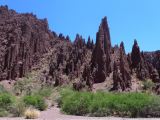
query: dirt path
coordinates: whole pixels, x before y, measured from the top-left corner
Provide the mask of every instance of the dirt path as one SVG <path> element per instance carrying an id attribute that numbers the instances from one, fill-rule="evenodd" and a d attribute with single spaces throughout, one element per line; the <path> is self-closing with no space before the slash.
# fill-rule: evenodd
<path id="1" fill-rule="evenodd" d="M 108 117 L 100 117 L 102 118 L 94 117 L 87 117 L 79 116 L 65 115 L 60 112 L 59 108 L 55 107 L 53 108 L 51 108 L 46 111 L 41 112 L 41 114 L 39 119 L 34 119 L 37 120 L 160 120 L 160 118 L 155 119 L 147 118 L 149 119 L 143 118 L 138 118 L 134 119 L 124 118 Z M 0 120 L 25 120 L 27 119 L 21 118 L 0 118 Z"/>

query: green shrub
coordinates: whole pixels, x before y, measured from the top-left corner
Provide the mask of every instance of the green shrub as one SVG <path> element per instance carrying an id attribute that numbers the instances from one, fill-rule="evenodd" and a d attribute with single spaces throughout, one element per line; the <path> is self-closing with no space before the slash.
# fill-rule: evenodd
<path id="1" fill-rule="evenodd" d="M 142 109 L 141 113 L 140 113 L 142 117 L 147 117 L 145 116 L 150 117 L 160 117 L 160 97 L 159 96 L 155 96 L 154 95 L 153 100 L 151 104 L 146 106 Z"/>
<path id="2" fill-rule="evenodd" d="M 13 96 L 7 93 L 0 93 L 0 108 L 5 108 L 6 109 L 12 105 L 14 101 L 14 100 Z"/>
<path id="3" fill-rule="evenodd" d="M 7 93 L 3 92 L 5 93 L 0 93 L 0 117 L 7 117 L 8 116 L 10 112 L 9 111 L 15 101 L 13 96 L 10 94 L 6 92 Z"/>
<path id="4" fill-rule="evenodd" d="M 11 114 L 15 117 L 19 117 L 23 116 L 25 111 L 26 107 L 24 103 L 21 99 L 19 100 L 20 99 L 16 100 L 16 102 L 11 106 L 10 110 L 9 110 Z"/>
<path id="5" fill-rule="evenodd" d="M 75 94 L 75 92 L 70 89 L 66 88 L 64 89 L 60 89 L 60 96 L 57 100 L 59 106 L 61 106 L 64 99 L 65 101 L 66 97 L 68 97 L 72 95 L 73 94 Z"/>
<path id="6" fill-rule="evenodd" d="M 153 80 L 147 80 L 143 81 L 142 85 L 143 83 L 143 89 L 146 90 L 152 90 L 152 89 L 154 86 L 155 84 L 151 81 Z"/>
<path id="7" fill-rule="evenodd" d="M 14 93 L 15 91 L 16 95 L 20 95 L 24 94 L 27 95 L 31 94 L 31 90 L 33 89 L 33 81 L 32 80 L 28 78 L 24 78 L 24 79 L 16 81 L 16 83 L 14 85 Z"/>
<path id="8" fill-rule="evenodd" d="M 25 104 L 29 106 L 31 105 L 32 106 L 40 110 L 45 110 L 47 106 L 44 99 L 43 98 L 43 97 L 36 95 L 28 95 L 30 96 L 25 96 L 24 99 L 23 99 Z"/>
<path id="9" fill-rule="evenodd" d="M 48 87 L 49 88 L 45 87 L 42 88 L 36 92 L 34 93 L 41 96 L 45 98 L 47 98 L 51 96 L 52 92 L 52 88 Z"/>
<path id="10" fill-rule="evenodd" d="M 155 98 L 155 96 L 143 93 L 108 93 L 100 92 L 94 93 L 84 92 L 68 91 L 68 89 L 65 93 L 65 91 L 61 92 L 61 97 L 60 104 L 62 111 L 63 111 L 68 114 L 77 115 L 81 115 L 100 116 L 109 116 L 130 117 L 141 117 L 145 116 L 146 118 L 146 112 L 145 112 L 149 107 L 151 104 L 154 109 L 160 109 L 156 106 L 158 105 L 160 107 L 158 104 L 159 102 L 154 100 Z M 156 105 L 152 104 L 155 103 Z"/>
<path id="11" fill-rule="evenodd" d="M 74 96 L 75 97 L 71 96 L 68 96 L 62 107 L 62 109 L 68 113 L 69 114 L 82 115 L 86 115 L 84 114 L 89 113 L 89 108 L 88 110 L 91 101 L 90 101 L 91 99 L 89 95 L 87 94 L 89 93 L 80 94 L 82 93 L 77 93 L 73 94 Z M 72 105 L 72 106 L 69 105 L 73 104 Z M 71 108 L 68 108 L 69 107 Z"/>

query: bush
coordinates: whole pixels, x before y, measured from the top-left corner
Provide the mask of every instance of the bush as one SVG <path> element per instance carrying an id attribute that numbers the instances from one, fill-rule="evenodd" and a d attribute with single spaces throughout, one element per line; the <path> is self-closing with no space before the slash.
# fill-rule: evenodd
<path id="1" fill-rule="evenodd" d="M 143 89 L 146 90 L 152 90 L 152 89 L 154 86 L 155 84 L 151 81 L 153 80 L 147 80 L 143 81 L 142 85 L 143 83 Z"/>
<path id="2" fill-rule="evenodd" d="M 16 95 L 20 95 L 25 94 L 26 95 L 27 93 L 27 95 L 31 94 L 31 90 L 33 89 L 33 81 L 32 80 L 28 78 L 24 78 L 24 79 L 16 81 L 16 83 L 14 85 L 14 93 L 15 91 Z"/>
<path id="3" fill-rule="evenodd" d="M 34 90 L 40 87 L 39 81 L 40 82 L 39 80 L 38 82 L 37 76 L 37 72 L 31 72 L 29 73 L 24 77 L 15 82 L 13 88 L 15 94 L 18 95 L 31 95 Z"/>
<path id="4" fill-rule="evenodd" d="M 89 113 L 89 109 L 88 109 L 91 102 L 91 99 L 89 95 L 87 94 L 89 93 L 85 93 L 83 94 L 74 94 L 74 96 L 69 96 L 66 100 L 62 107 L 63 110 L 70 114 L 81 115 L 86 115 L 84 114 Z M 72 104 L 72 106 L 68 105 L 71 104 Z"/>
<path id="5" fill-rule="evenodd" d="M 141 114 L 142 117 L 147 117 L 145 116 L 150 117 L 160 117 L 160 97 L 156 96 L 154 96 L 153 101 L 151 104 L 146 106 L 142 109 Z"/>
<path id="6" fill-rule="evenodd" d="M 0 108 L 4 108 L 7 109 L 13 104 L 14 100 L 13 96 L 7 93 L 0 93 Z"/>
<path id="7" fill-rule="evenodd" d="M 24 114 L 25 118 L 28 119 L 35 119 L 39 117 L 40 116 L 40 112 L 38 110 L 31 108 L 30 108 L 26 110 Z"/>
<path id="8" fill-rule="evenodd" d="M 10 109 L 10 113 L 15 117 L 19 117 L 23 116 L 26 108 L 24 102 L 21 100 L 17 100 L 12 106 Z"/>
<path id="9" fill-rule="evenodd" d="M 24 99 L 23 98 L 25 104 L 29 106 L 31 105 L 32 106 L 38 109 L 39 110 L 45 110 L 47 106 L 44 99 L 43 98 L 43 97 L 36 95 L 28 95 L 30 96 L 25 96 Z"/>
<path id="10" fill-rule="evenodd" d="M 61 93 L 62 98 L 61 96 L 60 104 L 62 111 L 63 111 L 68 114 L 77 115 L 82 115 L 99 116 L 97 117 L 103 116 L 107 116 L 112 115 L 110 116 L 129 117 L 142 117 L 147 116 L 146 110 L 152 107 L 152 112 L 157 109 L 159 110 L 160 106 L 158 101 L 155 101 L 155 96 L 143 93 L 108 93 L 100 92 L 94 93 L 84 92 L 68 91 L 64 91 L 62 92 Z"/>
<path id="11" fill-rule="evenodd" d="M 4 109 L 0 109 L 0 117 L 6 117 L 10 114 L 9 113 L 8 111 Z"/>
<path id="12" fill-rule="evenodd" d="M 50 97 L 52 93 L 52 89 L 50 87 L 46 88 L 48 87 L 44 87 L 42 88 L 35 93 L 36 94 L 41 96 L 45 98 L 46 98 Z"/>
<path id="13" fill-rule="evenodd" d="M 1 86 L 0 84 L 0 93 L 7 93 L 7 91 L 2 84 Z"/>
<path id="14" fill-rule="evenodd" d="M 13 96 L 10 94 L 6 92 L 7 93 L 3 92 L 5 93 L 0 93 L 0 117 L 7 117 L 9 115 L 9 111 L 12 106 L 14 102 L 15 101 Z"/>

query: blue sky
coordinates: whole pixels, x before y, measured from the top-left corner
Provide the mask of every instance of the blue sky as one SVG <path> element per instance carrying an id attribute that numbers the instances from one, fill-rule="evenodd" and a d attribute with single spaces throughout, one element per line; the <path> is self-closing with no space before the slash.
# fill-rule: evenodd
<path id="1" fill-rule="evenodd" d="M 155 50 L 160 49 L 160 6 L 160 0 L 0 0 L 0 5 L 8 5 L 8 7 L 17 11 L 18 12 L 23 13 L 28 12 L 32 12 L 37 15 L 38 18 L 47 18 L 49 25 L 50 29 L 58 33 L 62 33 L 65 35 L 69 35 L 72 40 L 74 40 L 76 33 L 81 34 L 86 39 L 89 35 L 95 40 L 97 31 L 101 20 L 104 16 L 107 16 L 110 29 L 111 37 L 112 41 L 112 45 L 118 44 L 122 41 L 124 41 L 126 51 L 129 52 L 131 51 L 134 39 L 137 39 L 141 50 L 147 51 L 151 51 Z"/>

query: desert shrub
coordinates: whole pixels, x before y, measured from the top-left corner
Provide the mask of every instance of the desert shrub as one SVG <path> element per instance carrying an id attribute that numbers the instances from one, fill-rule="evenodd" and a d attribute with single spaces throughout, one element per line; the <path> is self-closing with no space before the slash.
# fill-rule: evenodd
<path id="1" fill-rule="evenodd" d="M 11 94 L 7 93 L 3 92 L 5 93 L 0 93 L 0 117 L 5 117 L 9 115 L 11 113 L 9 111 L 15 101 L 15 99 Z"/>
<path id="2" fill-rule="evenodd" d="M 30 73 L 29 73 L 24 77 L 17 81 L 15 83 L 13 87 L 13 92 L 17 95 L 31 95 L 34 91 L 35 90 L 40 89 L 38 88 L 42 86 L 38 83 L 40 83 L 40 81 L 38 81 L 37 74 L 37 72 L 32 72 Z"/>
<path id="3" fill-rule="evenodd" d="M 33 94 L 41 96 L 45 98 L 47 98 L 51 96 L 52 92 L 53 91 L 51 87 L 42 87 L 42 88 L 38 90 Z"/>
<path id="4" fill-rule="evenodd" d="M 25 96 L 23 100 L 24 100 L 24 103 L 28 106 L 32 106 L 40 110 L 45 110 L 47 106 L 47 104 L 45 102 L 44 98 L 38 95 L 27 95 L 29 96 Z"/>
<path id="5" fill-rule="evenodd" d="M 153 96 L 153 100 L 152 100 L 151 104 L 148 105 L 144 107 L 140 113 L 141 116 L 144 117 L 160 117 L 160 97 L 158 96 Z"/>
<path id="6" fill-rule="evenodd" d="M 11 114 L 15 117 L 19 117 L 23 116 L 26 109 L 26 107 L 23 101 L 24 100 L 18 99 L 17 99 L 15 103 L 11 106 L 10 110 L 9 110 Z"/>
<path id="7" fill-rule="evenodd" d="M 6 117 L 10 114 L 9 113 L 6 109 L 2 108 L 0 108 L 0 117 Z"/>
<path id="8" fill-rule="evenodd" d="M 4 108 L 7 109 L 13 104 L 14 100 L 14 98 L 11 94 L 7 93 L 0 93 L 0 108 Z"/>
<path id="9" fill-rule="evenodd" d="M 24 114 L 25 118 L 28 119 L 35 119 L 39 117 L 40 116 L 40 112 L 38 110 L 31 108 L 30 108 L 26 110 Z"/>
<path id="10" fill-rule="evenodd" d="M 31 79 L 25 78 L 24 79 L 16 81 L 16 83 L 14 85 L 14 91 L 17 95 L 26 94 L 28 95 L 31 94 L 31 90 L 33 89 L 33 84 Z"/>
<path id="11" fill-rule="evenodd" d="M 146 116 L 147 113 L 145 111 L 150 108 L 151 104 L 154 110 L 159 109 L 157 106 L 158 100 L 156 103 L 154 99 L 156 97 L 154 96 L 143 93 L 110 93 L 100 92 L 94 93 L 84 92 L 68 91 L 64 91 L 62 92 L 61 93 L 60 104 L 62 111 L 63 111 L 68 114 L 77 115 L 81 115 L 100 116 L 110 116 L 129 117 L 142 117 Z M 156 105 L 152 104 L 155 103 Z"/>
<path id="12" fill-rule="evenodd" d="M 145 90 L 152 90 L 152 89 L 154 86 L 155 85 L 152 80 L 148 79 L 149 80 L 146 80 L 142 82 L 143 88 Z"/>
<path id="13" fill-rule="evenodd" d="M 89 113 L 89 107 L 91 100 L 90 96 L 91 97 L 88 93 L 81 94 L 79 93 L 75 93 L 75 94 L 72 95 L 74 96 L 68 96 L 66 99 L 66 100 L 62 106 L 62 109 L 69 114 L 82 115 L 86 115 L 84 114 Z M 72 106 L 69 105 L 73 104 L 72 105 Z"/>
<path id="14" fill-rule="evenodd" d="M 1 86 L 0 84 L 0 93 L 7 93 L 7 91 L 2 84 Z"/>
<path id="15" fill-rule="evenodd" d="M 149 94 L 137 93 L 122 93 L 120 94 L 106 95 L 106 100 L 108 100 L 106 104 L 106 107 L 111 111 L 111 115 L 114 114 L 120 116 L 124 116 L 135 117 L 139 116 L 139 114 L 142 109 L 143 108 L 151 103 L 152 99 L 152 96 L 147 95 Z M 108 95 L 108 99 L 107 97 Z"/>
<path id="16" fill-rule="evenodd" d="M 59 89 L 60 93 L 60 95 L 57 100 L 58 105 L 61 106 L 64 99 L 66 99 L 66 97 L 68 97 L 72 95 L 72 94 L 76 94 L 75 93 L 72 89 L 64 88 L 63 89 Z"/>

